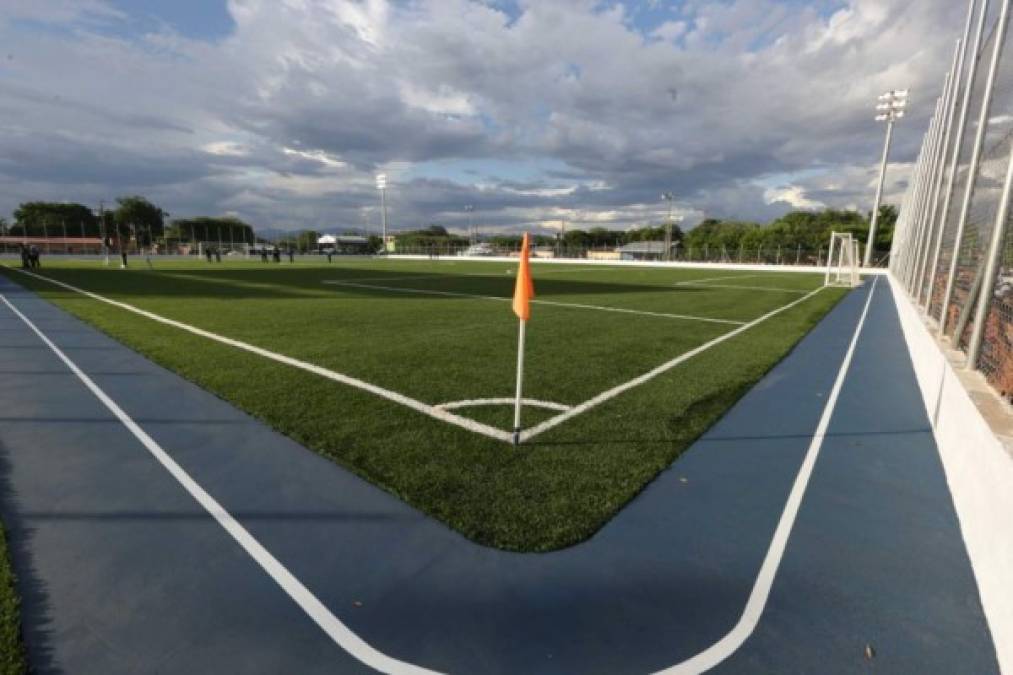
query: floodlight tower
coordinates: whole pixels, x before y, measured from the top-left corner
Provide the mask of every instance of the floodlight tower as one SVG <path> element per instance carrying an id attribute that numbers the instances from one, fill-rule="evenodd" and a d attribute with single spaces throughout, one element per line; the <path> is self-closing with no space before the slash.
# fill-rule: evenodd
<path id="1" fill-rule="evenodd" d="M 464 210 L 468 215 L 468 227 L 469 241 L 471 246 L 475 246 L 477 238 L 474 231 L 473 219 L 474 205 L 469 204 L 464 206 Z"/>
<path id="2" fill-rule="evenodd" d="M 668 201 L 668 218 L 666 223 L 664 243 L 665 250 L 664 253 L 664 258 L 667 262 L 671 260 L 672 233 L 673 223 L 672 213 L 674 196 L 673 192 L 664 192 L 661 196 L 663 200 Z"/>
<path id="3" fill-rule="evenodd" d="M 386 201 L 387 175 L 382 173 L 376 175 L 376 186 L 380 195 L 380 202 L 382 226 L 382 251 L 386 254 L 387 248 L 387 214 Z"/>
<path id="4" fill-rule="evenodd" d="M 864 268 L 871 266 L 876 232 L 888 158 L 892 138 L 893 126 L 896 121 L 904 117 L 909 90 L 891 90 L 878 97 L 876 121 L 887 121 L 887 128 L 875 200 L 872 212 L 863 264 Z"/>

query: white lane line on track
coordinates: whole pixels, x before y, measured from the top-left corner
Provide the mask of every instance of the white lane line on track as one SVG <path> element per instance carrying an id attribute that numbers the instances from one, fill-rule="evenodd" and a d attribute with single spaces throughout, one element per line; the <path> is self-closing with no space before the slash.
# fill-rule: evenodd
<path id="1" fill-rule="evenodd" d="M 790 492 L 783 511 L 741 617 L 731 631 L 720 640 L 695 656 L 669 668 L 658 671 L 658 675 L 696 675 L 714 667 L 726 659 L 738 649 L 754 631 L 761 617 L 810 479 L 855 352 L 856 347 L 867 317 L 876 286 L 875 281 L 870 290 L 852 338 L 833 385 L 808 449 Z"/>
<path id="2" fill-rule="evenodd" d="M 667 362 L 635 378 L 603 392 L 562 414 L 544 421 L 536 426 L 522 432 L 520 437 L 522 442 L 532 438 L 619 395 L 620 394 L 670 370 L 680 364 L 709 349 L 748 330 L 772 317 L 801 303 L 823 290 L 821 287 L 794 301 L 772 311 L 750 322 L 740 326 L 674 358 Z"/>
<path id="3" fill-rule="evenodd" d="M 197 482 L 110 397 L 36 326 L 1 293 L 0 300 L 23 321 L 133 435 L 149 452 L 275 582 L 334 642 L 359 661 L 382 672 L 412 674 L 430 674 L 434 671 L 395 659 L 373 648 L 345 625 L 308 589 Z"/>
<path id="4" fill-rule="evenodd" d="M 670 313 L 657 312 L 574 303 L 570 303 L 533 299 L 530 303 L 553 306 L 618 313 L 649 316 L 729 325 L 742 326 L 746 322 L 731 320 Z M 330 280 L 321 282 L 329 285 L 368 289 L 381 290 L 398 293 L 455 297 L 507 302 L 511 302 L 512 298 L 459 292 L 408 288 L 357 283 L 355 282 Z"/>
<path id="5" fill-rule="evenodd" d="M 399 404 L 439 420 L 500 441 L 512 443 L 512 434 L 455 414 L 401 394 L 329 369 L 230 338 L 123 303 L 54 279 L 22 270 L 15 270 L 21 273 L 137 314 L 147 318 L 223 344 L 243 350 L 283 364 L 298 368 L 370 393 Z"/>

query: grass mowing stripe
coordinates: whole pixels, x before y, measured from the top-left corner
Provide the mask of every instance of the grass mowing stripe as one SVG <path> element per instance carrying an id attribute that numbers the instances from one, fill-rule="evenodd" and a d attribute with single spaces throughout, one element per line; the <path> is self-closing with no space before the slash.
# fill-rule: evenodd
<path id="1" fill-rule="evenodd" d="M 638 377 L 601 393 L 558 416 L 545 421 L 535 427 L 522 432 L 521 440 L 526 441 L 550 429 L 607 401 L 632 388 L 636 387 L 711 348 L 746 331 L 755 326 L 807 300 L 823 290 L 822 286 L 799 299 L 772 311 L 756 319 L 676 357 Z"/>
<path id="2" fill-rule="evenodd" d="M 8 553 L 5 532 L 0 524 L 0 675 L 22 675 L 27 672 L 27 663 L 21 637 L 19 601 L 15 586 L 15 577 Z"/>
<path id="3" fill-rule="evenodd" d="M 667 313 L 654 312 L 593 305 L 533 299 L 530 303 L 535 304 L 620 313 L 712 323 L 734 325 L 743 325 L 744 322 L 731 320 Z M 321 283 L 332 285 L 381 290 L 410 294 L 430 295 L 469 298 L 506 302 L 510 302 L 512 298 L 467 293 L 424 289 L 416 289 L 365 284 L 334 280 L 326 280 Z"/>
<path id="4" fill-rule="evenodd" d="M 116 301 L 60 281 L 30 272 L 8 267 L 28 276 L 51 283 L 91 298 L 135 313 L 146 318 L 282 363 L 366 391 L 437 419 L 504 442 L 512 442 L 512 436 L 506 432 L 452 413 L 401 394 L 344 374 L 208 331 L 143 310 L 127 303 Z"/>

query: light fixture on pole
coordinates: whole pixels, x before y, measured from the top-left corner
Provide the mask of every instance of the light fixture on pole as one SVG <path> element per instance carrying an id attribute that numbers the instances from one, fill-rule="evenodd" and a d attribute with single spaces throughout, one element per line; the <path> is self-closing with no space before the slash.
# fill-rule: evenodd
<path id="1" fill-rule="evenodd" d="M 387 250 L 387 218 L 386 199 L 385 195 L 387 186 L 387 175 L 382 173 L 376 175 L 376 187 L 380 194 L 380 201 L 382 225 L 382 250 L 385 254 Z"/>
<path id="2" fill-rule="evenodd" d="M 672 227 L 673 223 L 672 216 L 672 212 L 674 196 L 673 192 L 666 192 L 662 193 L 662 199 L 668 202 L 668 217 L 665 228 L 664 249 L 664 258 L 667 262 L 671 260 L 672 234 Z"/>
<path id="3" fill-rule="evenodd" d="M 863 265 L 865 267 L 871 266 L 880 207 L 894 123 L 904 117 L 909 91 L 905 89 L 886 92 L 878 97 L 876 121 L 887 121 L 887 128 L 875 200 L 872 212 Z"/>

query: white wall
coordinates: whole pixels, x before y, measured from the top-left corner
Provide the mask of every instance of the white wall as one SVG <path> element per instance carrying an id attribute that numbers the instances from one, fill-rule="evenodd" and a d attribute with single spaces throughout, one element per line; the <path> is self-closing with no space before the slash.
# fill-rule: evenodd
<path id="1" fill-rule="evenodd" d="M 890 275 L 891 286 L 919 385 L 934 432 L 966 546 L 977 581 L 982 603 L 997 651 L 1000 667 L 1004 673 L 1013 674 L 1013 460 L 981 415 L 940 348 L 923 323 L 918 311 L 905 294 L 902 284 Z"/>

